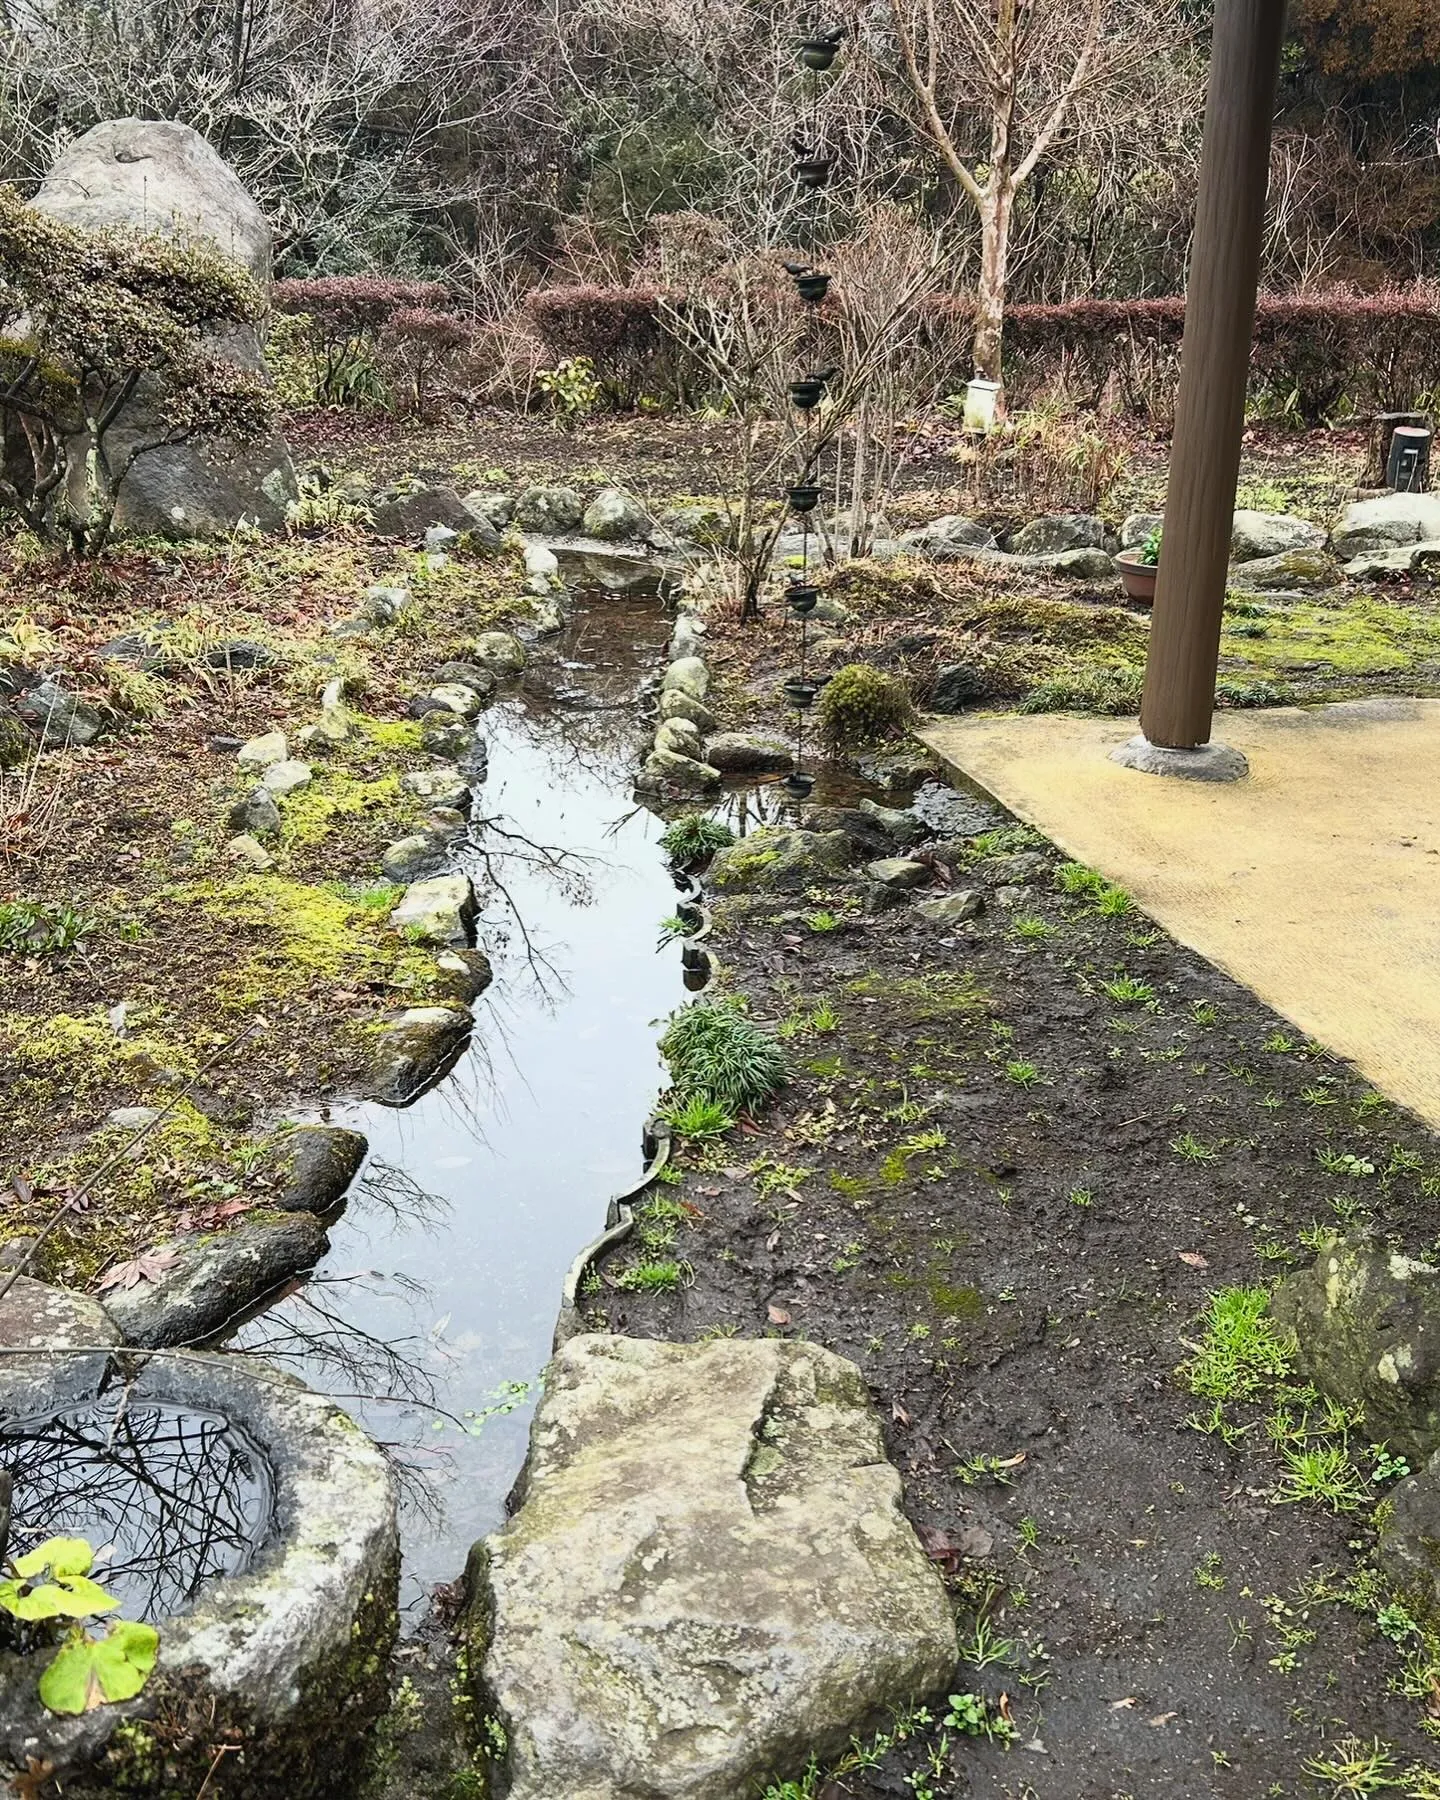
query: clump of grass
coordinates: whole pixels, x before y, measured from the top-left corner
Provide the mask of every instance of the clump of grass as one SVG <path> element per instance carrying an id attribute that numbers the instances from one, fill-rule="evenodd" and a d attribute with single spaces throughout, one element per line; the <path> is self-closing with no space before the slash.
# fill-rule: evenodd
<path id="1" fill-rule="evenodd" d="M 95 920 L 66 905 L 23 901 L 0 903 L 0 952 L 31 956 L 60 953 L 72 949 L 95 928 Z"/>
<path id="2" fill-rule="evenodd" d="M 1267 1288 L 1234 1286 L 1219 1290 L 1210 1296 L 1201 1343 L 1182 1371 L 1193 1395 L 1218 1400 L 1253 1399 L 1270 1383 L 1289 1375 L 1294 1346 L 1293 1335 L 1269 1318 L 1270 1294 Z"/>
<path id="3" fill-rule="evenodd" d="M 676 1134 L 687 1139 L 700 1140 L 723 1136 L 736 1122 L 732 1113 L 721 1103 L 707 1096 L 693 1094 L 682 1102 L 673 1103 L 662 1109 L 661 1116 L 669 1123 Z"/>
<path id="4" fill-rule="evenodd" d="M 1104 916 L 1121 917 L 1132 909 L 1133 901 L 1125 890 L 1109 882 L 1095 870 L 1074 862 L 1066 862 L 1055 871 L 1056 886 L 1067 895 L 1088 900 L 1095 911 Z"/>
<path id="5" fill-rule="evenodd" d="M 1144 1004 L 1154 998 L 1154 988 L 1150 983 L 1128 976 L 1122 975 L 1101 984 L 1103 993 L 1117 1004 L 1126 1005 Z"/>
<path id="6" fill-rule="evenodd" d="M 699 861 L 736 842 L 735 834 L 725 822 L 699 812 L 690 812 L 677 817 L 660 837 L 660 845 L 671 861 L 679 865 Z"/>
<path id="7" fill-rule="evenodd" d="M 680 1105 L 695 1097 L 715 1102 L 733 1115 L 755 1108 L 781 1087 L 787 1078 L 786 1060 L 779 1039 L 749 1017 L 739 999 L 725 998 L 712 1001 L 698 1001 L 673 1015 L 659 1043 L 670 1071 L 675 1100 Z"/>
<path id="8" fill-rule="evenodd" d="M 819 700 L 818 714 L 822 735 L 829 746 L 839 750 L 854 748 L 900 734 L 914 718 L 914 706 L 906 686 L 896 677 L 867 664 L 856 663 L 839 669 L 826 685 Z"/>
<path id="9" fill-rule="evenodd" d="M 687 1263 L 673 1259 L 659 1259 L 635 1264 L 623 1271 L 617 1278 L 617 1285 L 627 1292 L 666 1293 L 675 1291 L 688 1279 L 692 1271 Z"/>

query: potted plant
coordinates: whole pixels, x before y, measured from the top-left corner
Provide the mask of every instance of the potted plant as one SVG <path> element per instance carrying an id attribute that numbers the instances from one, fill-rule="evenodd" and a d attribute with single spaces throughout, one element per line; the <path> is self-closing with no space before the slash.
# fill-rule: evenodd
<path id="1" fill-rule="evenodd" d="M 1138 547 L 1116 554 L 1114 561 L 1127 598 L 1150 605 L 1154 599 L 1161 551 L 1162 531 L 1156 528 Z"/>

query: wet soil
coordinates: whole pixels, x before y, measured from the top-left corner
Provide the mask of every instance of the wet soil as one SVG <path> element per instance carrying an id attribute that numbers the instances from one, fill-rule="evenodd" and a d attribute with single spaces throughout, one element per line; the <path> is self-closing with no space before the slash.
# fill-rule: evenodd
<path id="1" fill-rule="evenodd" d="M 805 1795 L 961 1794 L 1046 1800 L 1363 1793 L 1304 1770 L 1346 1736 L 1382 1740 L 1400 1763 L 1437 1771 L 1436 1692 L 1402 1697 L 1405 1656 L 1358 1599 L 1382 1480 L 1363 1427 L 1337 1437 L 1366 1479 L 1353 1506 L 1285 1502 L 1287 1464 L 1265 1428 L 1272 1399 L 1221 1407 L 1190 1392 L 1185 1374 L 1213 1291 L 1263 1283 L 1312 1259 L 1319 1231 L 1373 1220 L 1415 1252 L 1435 1244 L 1437 1144 L 1429 1132 L 1373 1094 L 1358 1076 L 1131 909 L 1113 917 L 1056 887 L 1058 856 L 1043 846 L 1039 863 L 979 855 L 954 878 L 987 894 L 985 914 L 950 930 L 924 920 L 911 900 L 867 916 L 847 888 L 722 902 L 713 940 L 723 986 L 789 1037 L 792 1078 L 771 1109 L 716 1144 L 683 1152 L 685 1223 L 667 1257 L 684 1259 L 674 1292 L 633 1292 L 634 1270 L 654 1257 L 639 1236 L 611 1255 L 588 1305 L 594 1327 L 689 1341 L 718 1333 L 802 1335 L 857 1360 L 871 1384 L 911 1515 L 960 1600 L 965 1658 L 956 1683 L 1012 1713 L 1019 1739 L 1013 1749 L 953 1732 L 931 1776 L 920 1752 L 940 1751 L 938 1730 Z"/>

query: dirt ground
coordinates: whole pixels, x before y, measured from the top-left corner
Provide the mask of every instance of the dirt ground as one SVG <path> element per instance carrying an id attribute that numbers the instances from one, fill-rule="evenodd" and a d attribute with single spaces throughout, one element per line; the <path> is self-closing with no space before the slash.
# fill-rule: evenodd
<path id="1" fill-rule="evenodd" d="M 1058 858 L 1019 829 L 979 842 L 954 882 L 989 895 L 982 917 L 947 931 L 905 906 L 867 917 L 844 891 L 722 901 L 714 944 L 725 986 L 789 1038 L 792 1078 L 772 1109 L 717 1145 L 686 1148 L 683 1185 L 655 1191 L 684 1208 L 669 1248 L 646 1247 L 645 1232 L 609 1259 L 591 1317 L 615 1330 L 689 1340 L 720 1333 L 803 1335 L 857 1360 L 871 1383 L 913 1520 L 962 1601 L 967 1656 L 959 1684 L 1014 1717 L 1013 1748 L 954 1731 L 932 1778 L 914 1742 L 891 1749 L 878 1768 L 794 1791 L 865 1797 L 914 1793 L 917 1756 L 935 1792 L 1049 1800 L 1372 1793 L 1312 1770 L 1348 1738 L 1377 1739 L 1416 1771 L 1397 1792 L 1440 1794 L 1440 1673 L 1417 1634 L 1387 1637 L 1366 1561 L 1373 1509 L 1387 1485 L 1362 1426 L 1314 1440 L 1345 1446 L 1357 1481 L 1340 1502 L 1287 1502 L 1285 1446 L 1266 1427 L 1284 1408 L 1320 1427 L 1293 1374 L 1218 1403 L 1193 1393 L 1186 1372 L 1213 1292 L 1264 1284 L 1312 1259 L 1322 1232 L 1374 1219 L 1416 1252 L 1434 1247 L 1440 1154 L 1432 1137 L 1222 976 L 1093 886 L 1070 897 L 1055 885 Z M 673 1291 L 648 1292 L 633 1272 L 660 1257 L 682 1265 Z"/>

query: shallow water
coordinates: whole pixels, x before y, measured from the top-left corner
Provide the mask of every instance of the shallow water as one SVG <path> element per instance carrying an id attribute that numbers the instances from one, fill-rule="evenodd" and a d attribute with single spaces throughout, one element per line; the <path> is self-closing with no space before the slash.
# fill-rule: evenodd
<path id="1" fill-rule="evenodd" d="M 496 967 L 468 1053 L 441 1086 L 405 1111 L 358 1104 L 335 1108 L 331 1116 L 366 1132 L 372 1152 L 316 1280 L 246 1327 L 240 1342 L 288 1364 L 337 1397 L 418 1476 L 405 1484 L 406 1603 L 413 1607 L 424 1585 L 458 1576 L 471 1542 L 501 1521 L 504 1499 L 522 1464 L 534 1386 L 521 1398 L 503 1384 L 534 1382 L 549 1353 L 565 1272 L 578 1251 L 604 1227 L 607 1199 L 641 1172 L 641 1130 L 663 1082 L 656 1023 L 684 999 L 678 946 L 660 948 L 661 924 L 677 901 L 657 840 L 663 824 L 630 800 L 640 726 L 634 704 L 638 684 L 660 665 L 670 626 L 658 602 L 599 597 L 580 610 L 557 645 L 560 667 L 536 663 L 519 691 L 484 715 L 490 768 L 474 811 L 549 852 L 483 834 L 502 854 L 488 870 L 469 852 L 478 887 L 499 877 L 476 934 Z"/>

